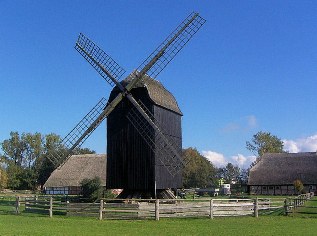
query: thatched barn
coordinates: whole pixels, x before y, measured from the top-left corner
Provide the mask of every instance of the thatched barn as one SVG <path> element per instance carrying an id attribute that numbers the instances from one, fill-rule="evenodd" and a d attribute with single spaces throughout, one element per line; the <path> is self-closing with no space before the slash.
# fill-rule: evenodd
<path id="1" fill-rule="evenodd" d="M 163 155 L 160 151 L 162 146 L 156 145 L 159 141 L 154 129 L 150 127 L 146 134 L 148 139 L 151 139 L 156 144 L 150 147 L 134 126 L 129 121 L 127 116 L 133 107 L 131 103 L 125 98 L 123 100 L 107 118 L 107 188 L 114 189 L 124 189 L 125 194 L 138 192 L 148 194 L 153 197 L 155 189 L 162 190 L 172 188 L 178 188 L 182 186 L 182 181 L 181 170 L 174 176 L 167 171 L 166 165 L 180 166 L 177 162 L 162 163 Z M 174 97 L 161 83 L 147 76 L 131 90 L 132 95 L 137 101 L 141 101 L 148 110 L 152 113 L 156 120 L 158 125 L 163 131 L 168 140 L 176 144 L 175 148 L 180 156 L 182 148 L 181 120 L 182 114 Z M 120 91 L 115 87 L 110 94 L 109 103 L 117 96 Z M 123 86 L 130 82 L 131 77 L 122 81 Z"/>
<path id="2" fill-rule="evenodd" d="M 106 185 L 106 154 L 85 154 L 83 155 L 72 155 L 61 168 L 55 169 L 44 185 L 45 193 L 48 194 L 58 194 L 75 195 L 80 194 L 81 190 L 81 184 L 80 184 L 83 179 L 92 179 L 98 176 L 101 180 L 101 185 L 104 186 Z"/>
<path id="3" fill-rule="evenodd" d="M 296 194 L 297 192 L 294 187 L 294 181 L 299 180 L 302 182 L 307 192 L 315 192 L 317 185 L 317 152 L 304 152 L 302 153 L 268 153 L 263 155 L 257 164 L 250 169 L 248 185 L 251 194 L 286 195 Z"/>

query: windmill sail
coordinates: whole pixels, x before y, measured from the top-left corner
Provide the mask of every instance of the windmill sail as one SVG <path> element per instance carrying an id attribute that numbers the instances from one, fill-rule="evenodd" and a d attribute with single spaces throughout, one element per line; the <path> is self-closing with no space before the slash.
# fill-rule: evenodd
<path id="1" fill-rule="evenodd" d="M 106 117 L 101 115 L 104 109 L 107 104 L 107 100 L 105 98 L 101 98 L 99 101 L 85 116 L 66 136 L 62 141 L 62 145 L 66 150 L 59 150 L 55 152 L 50 154 L 48 158 L 49 158 L 52 163 L 56 166 L 58 166 L 63 163 L 72 155 L 72 151 L 77 147 L 80 147 L 84 142 L 91 134 L 100 124 L 104 119 Z"/>
<path id="2" fill-rule="evenodd" d="M 157 76 L 169 63 L 186 44 L 194 35 L 201 27 L 206 21 L 204 18 L 200 17 L 198 13 L 193 12 L 162 42 L 150 55 L 137 69 L 137 71 L 141 71 L 137 77 L 137 80 L 131 82 L 126 88 L 128 90 L 134 86 L 138 81 L 138 79 L 142 79 L 142 78 L 145 73 L 151 77 L 151 78 L 155 79 Z"/>
<path id="3" fill-rule="evenodd" d="M 126 71 L 114 60 L 106 53 L 87 37 L 83 34 L 81 32 L 76 43 L 75 48 L 95 69 L 111 86 L 118 85 L 118 80 L 119 82 Z"/>

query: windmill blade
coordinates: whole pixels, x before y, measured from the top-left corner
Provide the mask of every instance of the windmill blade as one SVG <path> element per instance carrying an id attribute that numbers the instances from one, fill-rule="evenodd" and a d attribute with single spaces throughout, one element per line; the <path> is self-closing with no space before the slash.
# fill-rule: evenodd
<path id="1" fill-rule="evenodd" d="M 183 167 L 188 163 L 178 154 L 177 149 L 180 149 L 173 140 L 169 139 L 165 136 L 163 131 L 158 127 L 157 122 L 152 114 L 141 101 L 138 101 L 138 105 L 132 108 L 127 115 L 127 118 L 134 127 L 152 150 L 160 152 L 161 155 L 159 155 L 161 163 L 164 165 L 167 170 L 173 177 L 182 170 Z M 151 128 L 155 130 L 155 136 L 154 138 L 150 136 L 151 132 Z"/>
<path id="2" fill-rule="evenodd" d="M 100 100 L 86 115 L 66 136 L 62 141 L 62 146 L 66 149 L 64 150 L 57 149 L 59 150 L 53 153 L 48 157 L 51 162 L 56 166 L 66 162 L 71 155 L 73 151 L 76 147 L 80 147 L 91 134 L 100 124 L 106 116 L 102 115 L 105 108 L 107 104 L 107 100 L 105 98 L 101 98 Z"/>
<path id="3" fill-rule="evenodd" d="M 77 41 L 76 42 L 75 49 L 87 60 L 104 79 L 112 86 L 116 85 L 118 86 L 122 85 L 117 81 L 120 81 L 123 75 L 126 71 L 115 61 L 92 41 L 87 37 L 84 34 L 80 33 Z"/>
<path id="4" fill-rule="evenodd" d="M 204 18 L 200 17 L 198 13 L 193 12 L 166 38 L 163 42 L 137 69 L 139 73 L 134 80 L 133 80 L 126 86 L 126 90 L 129 91 L 133 88 L 138 81 L 146 74 L 155 79 L 157 76 L 168 64 L 177 54 L 193 36 L 201 27 L 206 21 Z"/>

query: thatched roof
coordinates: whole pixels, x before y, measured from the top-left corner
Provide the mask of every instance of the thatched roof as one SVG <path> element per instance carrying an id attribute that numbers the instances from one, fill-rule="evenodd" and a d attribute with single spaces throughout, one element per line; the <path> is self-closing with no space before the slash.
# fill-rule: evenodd
<path id="1" fill-rule="evenodd" d="M 145 75 L 141 81 L 136 84 L 134 88 L 140 88 L 145 87 L 151 100 L 157 105 L 163 107 L 176 113 L 182 115 L 182 113 L 180 109 L 174 96 L 158 81 L 146 75 Z M 125 79 L 120 83 L 125 87 L 132 79 L 132 74 Z M 109 100 L 110 101 L 115 98 L 114 97 L 119 91 L 119 89 L 115 87 L 111 93 Z"/>
<path id="2" fill-rule="evenodd" d="M 76 186 L 80 186 L 81 181 L 86 178 L 91 179 L 96 177 L 100 177 L 102 186 L 106 185 L 106 154 L 87 154 L 83 155 L 74 155 L 70 157 L 67 161 L 59 170 L 59 168 L 55 169 L 44 185 L 44 187 L 55 187 Z"/>
<path id="3" fill-rule="evenodd" d="M 293 185 L 294 180 L 298 179 L 302 181 L 305 185 L 312 184 L 317 184 L 317 152 L 305 152 L 303 153 L 273 153 L 264 154 L 256 165 L 251 168 L 250 172 L 248 185 Z"/>

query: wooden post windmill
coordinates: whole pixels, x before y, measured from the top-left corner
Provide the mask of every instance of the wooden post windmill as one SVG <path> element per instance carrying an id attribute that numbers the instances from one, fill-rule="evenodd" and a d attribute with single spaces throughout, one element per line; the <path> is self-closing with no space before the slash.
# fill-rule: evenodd
<path id="1" fill-rule="evenodd" d="M 167 189 L 182 187 L 181 171 L 186 163 L 181 156 L 182 147 L 181 128 L 181 118 L 182 114 L 173 95 L 166 90 L 155 78 L 167 65 L 201 27 L 206 21 L 196 13 L 192 13 L 181 23 L 151 55 L 134 71 L 123 80 L 121 80 L 126 72 L 116 62 L 93 42 L 81 33 L 74 47 L 97 71 L 113 88 L 108 101 L 104 97 L 93 108 L 62 141 L 67 150 L 50 156 L 49 159 L 57 166 L 61 166 L 72 154 L 73 150 L 81 145 L 100 124 L 107 117 L 107 189 L 120 188 L 124 189 L 122 197 L 153 197 Z"/>

